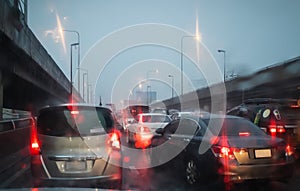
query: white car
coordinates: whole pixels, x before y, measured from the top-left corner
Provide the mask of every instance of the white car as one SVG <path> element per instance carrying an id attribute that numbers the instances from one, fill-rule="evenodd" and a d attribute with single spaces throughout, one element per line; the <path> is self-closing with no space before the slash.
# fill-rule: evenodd
<path id="1" fill-rule="evenodd" d="M 133 123 L 128 126 L 127 131 L 127 142 L 133 144 L 137 148 L 144 148 L 150 145 L 151 138 L 152 138 L 155 133 L 156 129 L 160 128 L 164 128 L 171 120 L 171 119 L 168 115 L 164 114 L 156 113 L 141 113 L 143 114 L 138 114 L 136 119 Z"/>
<path id="2" fill-rule="evenodd" d="M 192 112 L 187 111 L 185 112 L 175 112 L 171 115 L 171 119 L 174 120 L 176 120 L 183 116 L 191 115 L 194 113 Z"/>

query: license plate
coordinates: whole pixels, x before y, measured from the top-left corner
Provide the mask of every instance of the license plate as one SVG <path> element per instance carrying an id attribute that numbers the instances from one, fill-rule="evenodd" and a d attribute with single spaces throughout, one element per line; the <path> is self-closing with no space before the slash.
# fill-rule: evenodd
<path id="1" fill-rule="evenodd" d="M 82 171 L 87 169 L 87 166 L 85 161 L 72 161 L 70 162 L 66 162 L 66 171 Z"/>
<path id="2" fill-rule="evenodd" d="M 273 155 L 271 155 L 271 150 L 269 149 L 259 149 L 255 150 L 255 158 L 269 158 Z"/>

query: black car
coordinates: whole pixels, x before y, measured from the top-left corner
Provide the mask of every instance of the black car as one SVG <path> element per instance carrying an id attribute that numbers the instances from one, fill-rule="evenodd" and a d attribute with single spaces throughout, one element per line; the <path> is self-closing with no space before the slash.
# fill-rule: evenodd
<path id="1" fill-rule="evenodd" d="M 240 116 L 249 119 L 267 133 L 273 136 L 277 136 L 283 138 L 288 141 L 290 145 L 299 149 L 300 147 L 300 102 L 295 99 L 283 99 L 261 98 L 256 98 L 247 100 L 243 103 L 229 110 L 226 114 Z"/>
<path id="2" fill-rule="evenodd" d="M 264 180 L 272 180 L 287 181 L 292 176 L 294 160 L 293 150 L 283 139 L 268 135 L 250 121 L 240 117 L 219 115 L 211 115 L 209 116 L 200 117 L 194 116 L 186 117 L 170 122 L 165 128 L 156 130 L 159 135 L 152 137 L 151 164 L 157 169 L 175 170 L 176 174 L 181 171 L 181 177 L 189 186 L 198 187 L 201 183 L 218 182 L 222 185 L 244 182 L 248 180 Z"/>

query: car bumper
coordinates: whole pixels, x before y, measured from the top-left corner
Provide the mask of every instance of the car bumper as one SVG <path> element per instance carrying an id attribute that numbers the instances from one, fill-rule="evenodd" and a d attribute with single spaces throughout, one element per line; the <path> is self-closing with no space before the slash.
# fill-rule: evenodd
<path id="1" fill-rule="evenodd" d="M 228 168 L 224 168 L 219 171 L 219 172 L 223 177 L 224 175 L 224 181 L 227 182 L 239 182 L 245 180 L 263 179 L 274 180 L 281 180 L 283 181 L 292 177 L 294 169 L 294 163 L 292 162 L 287 162 L 289 163 L 284 163 L 273 165 L 275 164 L 269 164 L 251 165 L 247 165 L 229 166 Z"/>
<path id="2" fill-rule="evenodd" d="M 69 175 L 65 174 L 60 176 L 52 176 L 43 165 L 41 161 L 39 156 L 31 156 L 31 168 L 33 184 L 36 187 L 51 187 L 55 186 L 55 187 L 59 186 L 66 187 L 86 187 L 113 188 L 120 189 L 122 181 L 122 168 L 116 166 L 113 168 L 113 172 L 108 175 L 100 175 L 84 173 L 73 173 Z"/>
<path id="3" fill-rule="evenodd" d="M 100 177 L 96 177 L 76 178 L 55 178 L 35 177 L 33 179 L 33 183 L 35 187 L 85 187 L 94 188 L 92 187 L 99 188 L 110 188 L 121 189 L 122 187 L 122 183 L 121 179 L 116 177 L 110 176 L 98 176 Z"/>
<path id="4" fill-rule="evenodd" d="M 292 133 L 288 132 L 290 133 L 280 134 L 275 135 L 283 139 L 291 146 L 298 150 L 300 150 L 300 134 L 296 134 Z"/>

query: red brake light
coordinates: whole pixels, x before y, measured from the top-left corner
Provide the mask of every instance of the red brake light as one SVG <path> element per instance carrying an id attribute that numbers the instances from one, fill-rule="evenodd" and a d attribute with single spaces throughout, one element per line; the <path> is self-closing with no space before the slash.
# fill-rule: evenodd
<path id="1" fill-rule="evenodd" d="M 225 147 L 214 145 L 216 146 L 212 146 L 212 149 L 216 157 L 222 158 L 226 158 L 235 159 L 234 152 L 234 148 Z"/>
<path id="2" fill-rule="evenodd" d="M 250 133 L 248 132 L 239 132 L 239 136 L 250 136 Z"/>
<path id="3" fill-rule="evenodd" d="M 269 130 L 272 135 L 275 135 L 277 133 L 285 133 L 286 131 L 284 127 L 285 126 L 279 125 L 269 125 Z"/>
<path id="4" fill-rule="evenodd" d="M 286 155 L 289 156 L 293 155 L 294 151 L 292 147 L 289 145 L 287 145 L 286 148 Z"/>
<path id="5" fill-rule="evenodd" d="M 37 132 L 36 128 L 33 126 L 31 130 L 31 134 L 30 147 L 30 151 L 31 155 L 36 155 L 40 154 L 40 147 L 38 139 Z"/>
<path id="6" fill-rule="evenodd" d="M 286 131 L 284 127 L 282 126 L 277 126 L 277 131 L 280 133 L 285 133 Z"/>
<path id="7" fill-rule="evenodd" d="M 138 131 L 135 135 L 136 142 L 135 143 L 135 147 L 137 148 L 141 148 L 143 149 L 148 147 L 151 143 L 151 139 L 153 136 L 152 132 L 151 132 L 150 128 L 143 126 L 138 127 Z"/>
<path id="8" fill-rule="evenodd" d="M 71 113 L 73 115 L 78 115 L 79 113 L 79 111 L 77 110 L 72 110 Z"/>
<path id="9" fill-rule="evenodd" d="M 276 133 L 277 131 L 276 126 L 272 125 L 269 125 L 270 131 L 270 133 Z"/>
<path id="10" fill-rule="evenodd" d="M 138 128 L 138 132 L 141 133 L 147 133 L 152 131 L 147 127 L 143 126 L 139 126 Z"/>
<path id="11" fill-rule="evenodd" d="M 120 137 L 120 133 L 117 131 L 113 131 L 113 132 L 109 134 L 109 138 L 108 143 L 109 144 L 113 147 L 111 148 L 119 149 L 121 148 Z"/>

